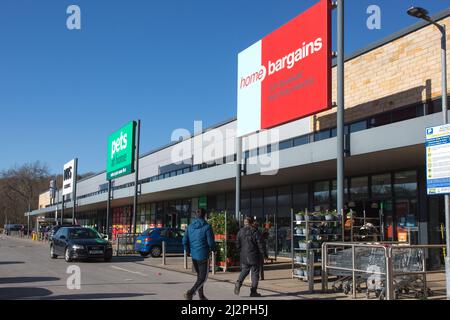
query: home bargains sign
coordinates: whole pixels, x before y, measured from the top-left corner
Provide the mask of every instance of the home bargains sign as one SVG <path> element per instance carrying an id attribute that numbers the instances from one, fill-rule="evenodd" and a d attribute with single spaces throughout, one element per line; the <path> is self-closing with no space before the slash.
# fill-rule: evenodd
<path id="1" fill-rule="evenodd" d="M 238 107 L 237 116 L 238 136 L 243 136 L 262 129 L 266 129 L 313 114 L 331 107 L 331 1 L 325 0 L 321 1 L 283 26 L 256 43 L 238 55 Z"/>
<path id="2" fill-rule="evenodd" d="M 132 121 L 109 136 L 108 141 L 107 171 L 107 179 L 110 180 L 126 175 L 130 174 L 134 172 L 134 162 L 135 140 L 136 122 Z"/>

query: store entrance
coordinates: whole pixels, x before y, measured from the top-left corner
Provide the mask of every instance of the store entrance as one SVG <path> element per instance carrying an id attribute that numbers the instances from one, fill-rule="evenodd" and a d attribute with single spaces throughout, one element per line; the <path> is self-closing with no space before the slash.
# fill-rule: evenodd
<path id="1" fill-rule="evenodd" d="M 346 204 L 345 231 L 345 240 L 354 242 L 367 241 L 365 242 L 382 241 L 385 239 L 385 228 L 384 207 L 384 203 L 380 201 L 360 200 L 362 201 L 351 201 Z"/>

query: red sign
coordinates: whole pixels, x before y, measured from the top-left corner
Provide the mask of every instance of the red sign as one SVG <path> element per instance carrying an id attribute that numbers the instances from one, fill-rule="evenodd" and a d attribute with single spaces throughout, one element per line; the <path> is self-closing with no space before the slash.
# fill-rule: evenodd
<path id="1" fill-rule="evenodd" d="M 262 129 L 266 129 L 310 115 L 331 107 L 331 0 L 321 0 L 321 1 L 283 26 L 239 54 L 238 73 L 238 135 L 242 136 Z"/>

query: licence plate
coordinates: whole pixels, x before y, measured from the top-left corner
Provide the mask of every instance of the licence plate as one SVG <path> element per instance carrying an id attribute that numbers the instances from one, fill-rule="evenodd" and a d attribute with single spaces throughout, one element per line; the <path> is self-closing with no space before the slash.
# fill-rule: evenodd
<path id="1" fill-rule="evenodd" d="M 141 243 L 142 241 L 141 240 L 137 240 L 136 243 Z"/>
<path id="2" fill-rule="evenodd" d="M 103 254 L 103 251 L 101 250 L 92 250 L 88 252 L 91 254 Z"/>

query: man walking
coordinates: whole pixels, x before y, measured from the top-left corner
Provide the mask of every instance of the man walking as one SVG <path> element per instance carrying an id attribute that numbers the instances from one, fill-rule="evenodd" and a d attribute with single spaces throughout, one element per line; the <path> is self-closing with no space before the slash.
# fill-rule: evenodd
<path id="1" fill-rule="evenodd" d="M 211 227 L 205 220 L 206 213 L 204 209 L 198 209 L 196 213 L 197 217 L 188 227 L 183 238 L 183 246 L 187 253 L 191 255 L 193 266 L 197 274 L 197 280 L 192 288 L 185 293 L 184 296 L 186 300 L 191 300 L 198 290 L 200 300 L 208 300 L 204 294 L 204 284 L 207 280 L 209 263 L 208 262 L 210 252 L 215 250 L 215 245 L 213 232 Z"/>
<path id="2" fill-rule="evenodd" d="M 238 296 L 243 282 L 251 271 L 251 277 L 252 283 L 250 297 L 262 297 L 257 291 L 259 281 L 260 261 L 260 257 L 264 255 L 264 250 L 259 231 L 253 226 L 253 219 L 247 216 L 244 220 L 244 226 L 238 233 L 237 249 L 240 250 L 241 272 L 235 286 L 234 293 Z"/>

